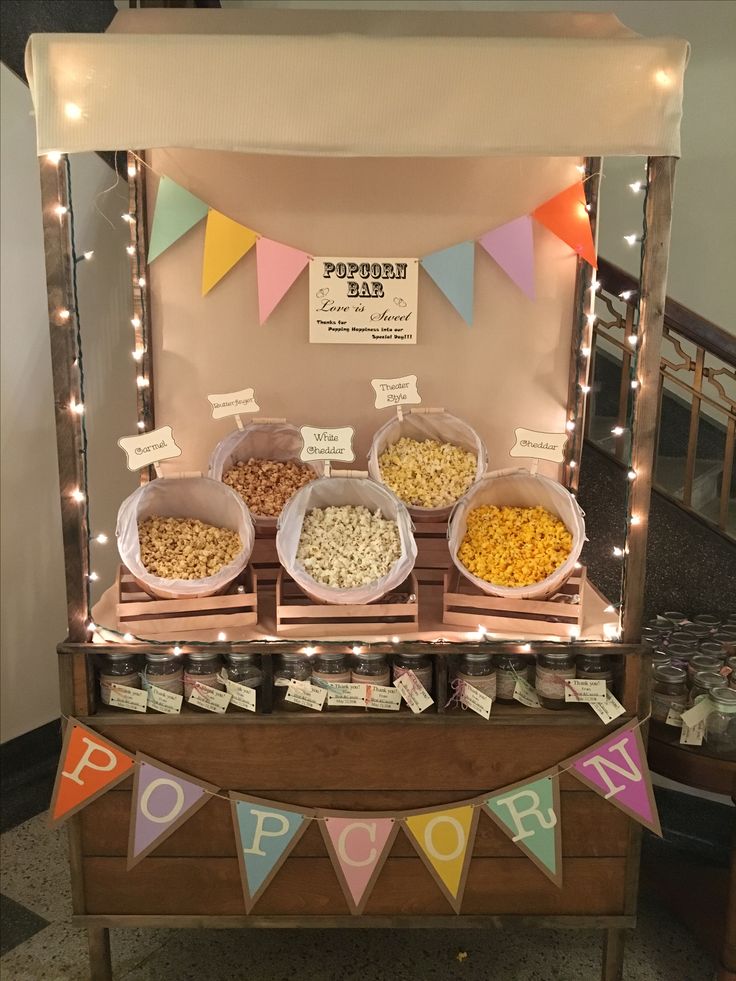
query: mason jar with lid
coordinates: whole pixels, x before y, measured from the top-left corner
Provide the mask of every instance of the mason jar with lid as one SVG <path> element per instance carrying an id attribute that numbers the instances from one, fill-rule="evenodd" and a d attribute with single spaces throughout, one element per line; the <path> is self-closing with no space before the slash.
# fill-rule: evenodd
<path id="1" fill-rule="evenodd" d="M 558 651 L 551 650 L 537 656 L 535 682 L 535 687 L 542 706 L 549 709 L 564 709 L 568 703 L 565 702 L 565 681 L 576 678 L 576 657 L 573 651 L 562 649 Z"/>
<path id="2" fill-rule="evenodd" d="M 699 648 L 700 652 L 715 657 L 723 663 L 729 653 L 726 645 L 714 639 L 711 639 L 700 643 Z"/>
<path id="3" fill-rule="evenodd" d="M 661 634 L 666 633 L 674 629 L 676 625 L 675 622 L 664 615 L 660 614 L 648 621 L 645 629 L 651 629 L 656 631 Z"/>
<path id="4" fill-rule="evenodd" d="M 497 674 L 491 653 L 465 652 L 461 657 L 455 675 L 458 680 L 474 687 L 490 698 L 495 700 L 497 693 Z"/>
<path id="5" fill-rule="evenodd" d="M 687 667 L 688 681 L 692 686 L 696 674 L 703 671 L 710 672 L 719 672 L 722 666 L 723 660 L 703 652 L 692 655 Z"/>
<path id="6" fill-rule="evenodd" d="M 672 664 L 686 669 L 691 658 L 698 652 L 697 647 L 683 644 L 669 643 L 666 649 Z"/>
<path id="7" fill-rule="evenodd" d="M 241 685 L 248 688 L 254 689 L 256 697 L 256 705 L 258 709 L 263 681 L 263 672 L 260 666 L 256 655 L 251 653 L 231 652 L 226 655 L 226 666 L 225 671 L 228 681 Z M 231 701 L 228 708 L 237 711 L 249 711 Z"/>
<path id="8" fill-rule="evenodd" d="M 183 669 L 181 658 L 174 654 L 151 652 L 147 652 L 145 656 L 145 666 L 142 676 L 143 687 L 147 690 L 153 686 L 181 696 L 184 692 Z"/>
<path id="9" fill-rule="evenodd" d="M 736 655 L 736 626 L 732 629 L 725 625 L 721 629 L 714 634 L 712 638 L 712 642 L 718 643 L 722 644 L 726 651 L 727 656 Z"/>
<path id="10" fill-rule="evenodd" d="M 671 657 L 666 649 L 659 648 L 652 653 L 652 672 L 653 674 L 657 667 L 664 665 L 669 665 L 671 662 Z"/>
<path id="11" fill-rule="evenodd" d="M 220 674 L 222 664 L 219 654 L 203 650 L 190 652 L 187 656 L 187 660 L 184 672 L 184 690 L 185 700 L 189 700 L 197 683 L 224 692 L 225 686 Z"/>
<path id="12" fill-rule="evenodd" d="M 695 704 L 699 697 L 708 694 L 715 689 L 719 688 L 728 687 L 725 679 L 718 671 L 699 671 L 694 675 L 690 694 L 690 698 L 691 704 Z"/>
<path id="13" fill-rule="evenodd" d="M 350 683 L 351 677 L 347 654 L 343 651 L 323 651 L 315 657 L 312 674 L 313 680 L 336 684 Z"/>
<path id="14" fill-rule="evenodd" d="M 723 669 L 728 669 L 728 673 L 724 675 L 728 683 L 729 687 L 736 690 L 736 656 L 732 656 L 727 658 Z"/>
<path id="15" fill-rule="evenodd" d="M 139 662 L 139 656 L 128 652 L 111 652 L 99 656 L 98 666 L 101 702 L 109 706 L 113 684 L 127 687 L 140 689 L 142 685 L 141 680 Z"/>
<path id="16" fill-rule="evenodd" d="M 678 611 L 666 611 L 657 617 L 661 619 L 671 621 L 675 626 L 686 623 L 688 619 L 687 615 Z"/>
<path id="17" fill-rule="evenodd" d="M 717 616 L 710 614 L 703 613 L 693 616 L 693 623 L 707 627 L 712 632 L 718 629 L 721 625 L 721 619 Z"/>
<path id="18" fill-rule="evenodd" d="M 388 661 L 384 654 L 370 651 L 355 653 L 351 673 L 351 682 L 381 686 L 388 686 L 390 682 L 390 671 Z"/>
<path id="19" fill-rule="evenodd" d="M 302 682 L 311 682 L 312 666 L 307 656 L 299 653 L 285 653 L 280 655 L 274 671 L 274 707 L 290 711 L 308 711 L 298 704 L 284 699 L 291 679 Z"/>
<path id="20" fill-rule="evenodd" d="M 502 654 L 494 656 L 494 663 L 496 670 L 496 697 L 499 702 L 509 704 L 514 702 L 513 697 L 517 681 L 528 681 L 528 660 L 523 654 Z"/>
<path id="21" fill-rule="evenodd" d="M 711 634 L 711 629 L 703 624 L 693 623 L 687 623 L 682 625 L 672 639 L 676 639 L 677 635 L 682 634 L 693 639 L 702 640 L 708 638 Z"/>
<path id="22" fill-rule="evenodd" d="M 653 673 L 653 683 L 651 700 L 652 708 L 652 718 L 665 723 L 671 709 L 674 708 L 681 712 L 687 707 L 687 700 L 686 671 L 682 668 L 671 664 L 659 666 Z"/>
<path id="23" fill-rule="evenodd" d="M 433 678 L 432 663 L 430 658 L 427 654 L 403 651 L 393 655 L 392 674 L 394 681 L 411 670 L 426 690 L 431 694 L 433 689 Z"/>
<path id="24" fill-rule="evenodd" d="M 709 699 L 712 704 L 711 710 L 705 721 L 705 742 L 709 750 L 715 753 L 736 760 L 736 690 L 729 687 L 724 687 L 711 690 L 709 694 Z"/>
<path id="25" fill-rule="evenodd" d="M 692 633 L 683 629 L 674 632 L 670 634 L 668 641 L 669 646 L 676 645 L 681 645 L 689 648 L 693 650 L 697 649 L 699 641 L 705 637 L 709 637 L 709 632 L 703 627 L 704 633 Z"/>
<path id="26" fill-rule="evenodd" d="M 598 654 L 590 652 L 579 656 L 576 663 L 576 677 L 582 679 L 605 680 L 606 684 L 607 690 L 612 691 L 613 687 L 613 667 L 609 656 L 603 653 Z"/>

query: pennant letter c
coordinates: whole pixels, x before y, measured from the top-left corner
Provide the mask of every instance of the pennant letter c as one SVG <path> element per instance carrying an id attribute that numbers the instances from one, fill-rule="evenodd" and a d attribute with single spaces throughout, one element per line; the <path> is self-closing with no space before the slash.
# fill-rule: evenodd
<path id="1" fill-rule="evenodd" d="M 339 835 L 337 845 L 337 850 L 341 861 L 346 865 L 357 868 L 363 867 L 375 864 L 377 857 L 377 852 L 375 848 L 371 848 L 367 857 L 362 860 L 356 860 L 349 857 L 346 848 L 346 841 L 349 834 L 355 829 L 366 829 L 370 842 L 375 844 L 376 838 L 376 823 L 360 822 L 356 821 L 343 828 Z"/>

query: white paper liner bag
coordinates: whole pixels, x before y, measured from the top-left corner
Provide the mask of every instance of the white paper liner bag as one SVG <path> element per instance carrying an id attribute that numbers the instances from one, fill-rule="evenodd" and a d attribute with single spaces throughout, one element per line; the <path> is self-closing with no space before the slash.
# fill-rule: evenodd
<path id="1" fill-rule="evenodd" d="M 487 594 L 514 599 L 546 598 L 557 592 L 573 572 L 586 539 L 583 513 L 573 496 L 556 480 L 523 469 L 490 473 L 471 487 L 455 507 L 448 524 L 448 543 L 453 562 L 463 575 Z M 522 587 L 505 587 L 493 584 L 475 576 L 463 564 L 457 554 L 466 532 L 468 513 L 481 505 L 528 507 L 541 506 L 561 519 L 572 536 L 572 546 L 570 554 L 564 563 L 549 576 L 537 583 Z"/>
<path id="2" fill-rule="evenodd" d="M 417 550 L 413 535 L 412 523 L 406 508 L 388 489 L 368 479 L 333 476 L 311 482 L 299 490 L 285 506 L 279 520 L 276 544 L 279 559 L 285 570 L 309 597 L 321 603 L 348 604 L 364 604 L 376 601 L 402 584 L 412 571 L 417 557 Z M 311 577 L 296 556 L 305 515 L 311 509 L 345 505 L 364 506 L 372 512 L 380 509 L 383 516 L 397 523 L 402 553 L 386 575 L 364 586 L 341 589 L 320 583 Z"/>
<path id="3" fill-rule="evenodd" d="M 224 484 L 206 477 L 185 477 L 181 478 L 158 478 L 138 488 L 121 504 L 118 514 L 116 532 L 119 555 L 122 561 L 142 588 L 153 595 L 163 598 L 196 598 L 214 595 L 223 591 L 246 567 L 252 551 L 254 540 L 253 522 L 246 505 L 237 493 Z M 201 579 L 164 579 L 150 574 L 141 562 L 138 532 L 138 523 L 152 516 L 198 519 L 204 523 L 238 532 L 243 546 L 241 551 L 234 559 L 215 574 Z"/>
<path id="4" fill-rule="evenodd" d="M 400 438 L 405 437 L 418 441 L 435 440 L 454 444 L 473 453 L 478 461 L 474 481 L 478 481 L 485 473 L 487 462 L 487 450 L 481 438 L 469 424 L 447 412 L 420 413 L 404 410 L 402 420 L 395 416 L 388 420 L 374 435 L 368 458 L 368 472 L 372 479 L 383 484 L 378 458 L 387 447 L 396 443 Z M 416 518 L 442 520 L 450 516 L 454 503 L 440 508 L 429 508 L 406 504 L 409 513 Z"/>
<path id="5" fill-rule="evenodd" d="M 270 423 L 260 422 L 252 422 L 245 425 L 242 430 L 236 429 L 223 438 L 213 450 L 209 463 L 209 475 L 213 480 L 222 481 L 224 475 L 239 462 L 246 462 L 251 458 L 279 461 L 298 461 L 303 443 L 299 427 L 287 422 Z M 257 529 L 272 529 L 276 527 L 278 517 L 262 516 L 250 511 Z M 305 463 L 320 477 L 324 472 L 324 464 L 320 461 Z"/>

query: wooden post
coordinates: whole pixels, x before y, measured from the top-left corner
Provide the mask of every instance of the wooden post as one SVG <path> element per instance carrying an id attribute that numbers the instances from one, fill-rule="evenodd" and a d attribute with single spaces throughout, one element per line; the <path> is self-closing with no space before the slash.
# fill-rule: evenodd
<path id="1" fill-rule="evenodd" d="M 79 369 L 78 318 L 74 293 L 74 264 L 67 159 L 63 154 L 58 160 L 50 155 L 39 158 L 49 322 L 60 492 L 62 531 L 65 559 L 68 635 L 71 642 L 87 641 L 89 552 L 88 503 L 86 497 L 86 469 L 81 419 L 70 406 L 83 403 L 81 376 Z"/>
<path id="2" fill-rule="evenodd" d="M 635 379 L 638 383 L 635 395 L 635 409 L 632 422 L 631 467 L 636 476 L 631 485 L 629 499 L 627 546 L 622 587 L 622 626 L 624 642 L 630 643 L 639 640 L 643 616 L 648 522 L 655 449 L 659 386 L 660 352 L 663 329 L 676 158 L 672 157 L 650 157 L 648 164 L 647 191 L 640 291 L 638 350 Z M 631 523 L 632 516 L 639 521 L 635 524 Z"/>
<path id="3" fill-rule="evenodd" d="M 602 974 L 602 981 L 621 981 L 623 974 L 623 968 L 625 944 L 625 935 L 624 930 L 617 928 L 611 928 L 606 931 L 604 942 Z"/>
<path id="4" fill-rule="evenodd" d="M 91 981 L 113 981 L 110 944 L 110 936 L 109 929 L 104 927 L 88 927 L 88 935 L 90 970 Z"/>

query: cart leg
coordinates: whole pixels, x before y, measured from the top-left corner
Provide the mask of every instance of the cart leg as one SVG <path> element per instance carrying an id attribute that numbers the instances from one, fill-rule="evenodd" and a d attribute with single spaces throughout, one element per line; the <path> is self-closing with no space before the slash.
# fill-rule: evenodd
<path id="1" fill-rule="evenodd" d="M 606 931 L 603 949 L 602 981 L 622 981 L 625 943 L 625 931 L 619 928 L 611 928 Z"/>
<path id="2" fill-rule="evenodd" d="M 90 971 L 90 981 L 113 981 L 109 929 L 102 927 L 89 927 L 88 932 Z"/>

